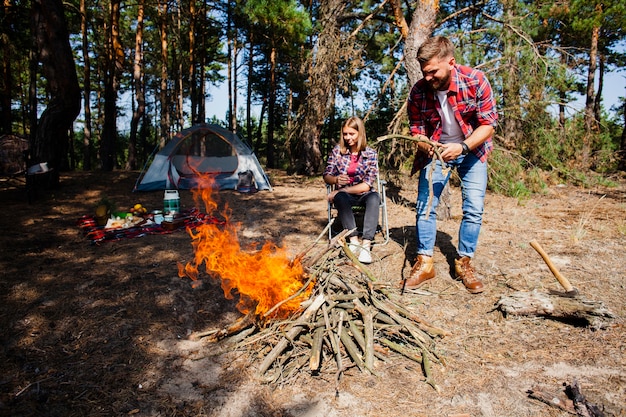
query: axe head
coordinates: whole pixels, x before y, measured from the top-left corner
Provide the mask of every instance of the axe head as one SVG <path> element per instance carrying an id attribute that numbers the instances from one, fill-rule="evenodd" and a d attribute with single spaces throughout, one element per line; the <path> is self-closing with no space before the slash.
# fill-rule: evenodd
<path id="1" fill-rule="evenodd" d="M 572 290 L 568 291 L 559 291 L 550 289 L 549 292 L 552 295 L 554 295 L 569 298 L 574 298 L 579 295 L 579 293 L 578 289 L 574 288 Z"/>

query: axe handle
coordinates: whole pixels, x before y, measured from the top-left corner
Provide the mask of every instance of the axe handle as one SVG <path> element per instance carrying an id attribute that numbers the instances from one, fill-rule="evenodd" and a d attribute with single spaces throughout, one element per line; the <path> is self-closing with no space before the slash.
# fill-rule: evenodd
<path id="1" fill-rule="evenodd" d="M 574 291 L 574 288 L 567 278 L 560 273 L 547 254 L 536 240 L 534 240 L 529 243 L 541 256 L 553 274 L 561 285 L 562 285 L 566 292 Z"/>

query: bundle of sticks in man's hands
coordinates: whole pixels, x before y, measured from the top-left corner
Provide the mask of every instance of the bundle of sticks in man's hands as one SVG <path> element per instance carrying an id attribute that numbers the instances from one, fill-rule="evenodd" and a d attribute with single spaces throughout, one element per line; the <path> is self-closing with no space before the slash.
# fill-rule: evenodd
<path id="1" fill-rule="evenodd" d="M 228 328 L 203 334 L 228 345 L 232 349 L 246 349 L 250 354 L 252 359 L 260 361 L 258 375 L 269 383 L 286 383 L 305 373 L 316 375 L 325 372 L 335 373 L 337 381 L 346 370 L 356 368 L 364 373 L 376 374 L 377 364 L 401 356 L 421 365 L 427 383 L 438 390 L 431 369 L 431 363 L 443 364 L 444 360 L 436 348 L 435 338 L 445 336 L 447 332 L 429 324 L 392 300 L 375 276 L 350 251 L 344 239 L 346 233 L 342 232 L 326 246 L 312 255 L 310 250 L 303 251 L 308 257 L 302 261 L 308 276 L 316 281 L 308 301 L 302 303 L 302 310 L 285 320 L 261 321 L 250 314 Z"/>

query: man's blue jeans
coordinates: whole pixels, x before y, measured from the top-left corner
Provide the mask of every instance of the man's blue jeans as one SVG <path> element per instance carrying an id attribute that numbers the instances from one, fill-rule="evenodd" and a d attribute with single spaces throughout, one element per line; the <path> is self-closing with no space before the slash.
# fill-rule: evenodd
<path id="1" fill-rule="evenodd" d="M 482 221 L 488 173 L 486 162 L 482 162 L 471 152 L 464 156 L 462 155 L 453 161 L 448 162 L 448 166 L 456 169 L 461 180 L 463 217 L 459 229 L 459 240 L 457 252 L 460 257 L 473 257 L 476 249 Z M 441 162 L 437 161 L 432 177 L 433 189 L 433 198 L 428 220 L 425 215 L 428 207 L 429 191 L 429 174 L 432 168 L 430 164 L 420 171 L 416 209 L 416 224 L 417 254 L 433 256 L 437 230 L 436 225 L 436 209 L 439 203 L 440 196 L 451 174 L 451 169 L 445 176 L 442 172 Z"/>

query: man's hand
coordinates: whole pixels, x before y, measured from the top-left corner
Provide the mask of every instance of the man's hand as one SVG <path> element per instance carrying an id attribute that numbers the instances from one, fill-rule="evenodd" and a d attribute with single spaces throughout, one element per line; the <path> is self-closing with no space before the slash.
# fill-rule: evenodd
<path id="1" fill-rule="evenodd" d="M 433 150 L 433 146 L 429 143 L 427 143 L 421 141 L 417 142 L 417 151 L 425 154 L 429 157 L 432 158 L 432 156 L 434 152 Z M 421 135 L 417 138 L 424 140 L 429 140 L 429 138 L 425 136 Z"/>
<path id="2" fill-rule="evenodd" d="M 444 162 L 448 162 L 453 160 L 459 157 L 462 153 L 463 149 L 461 144 L 457 143 L 448 143 L 446 144 L 441 144 L 441 150 L 442 148 L 441 156 Z"/>

